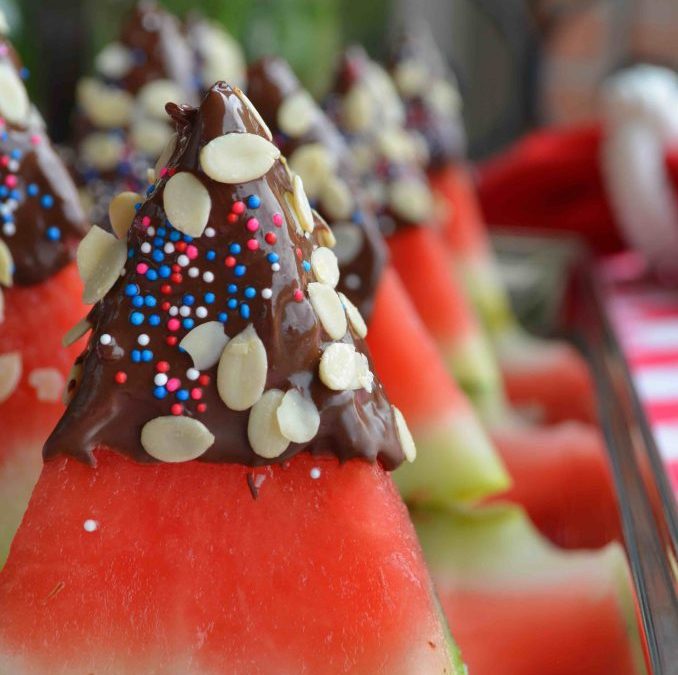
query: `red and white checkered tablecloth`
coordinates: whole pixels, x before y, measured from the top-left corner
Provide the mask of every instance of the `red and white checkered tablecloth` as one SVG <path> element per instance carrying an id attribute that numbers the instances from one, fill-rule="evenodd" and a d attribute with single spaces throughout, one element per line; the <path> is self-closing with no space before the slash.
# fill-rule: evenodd
<path id="1" fill-rule="evenodd" d="M 627 361 L 638 394 L 655 437 L 656 444 L 665 463 L 668 475 L 678 495 L 678 288 L 661 288 L 636 276 L 637 264 L 632 256 L 619 256 L 605 261 L 601 267 L 601 277 L 604 282 L 606 310 Z"/>

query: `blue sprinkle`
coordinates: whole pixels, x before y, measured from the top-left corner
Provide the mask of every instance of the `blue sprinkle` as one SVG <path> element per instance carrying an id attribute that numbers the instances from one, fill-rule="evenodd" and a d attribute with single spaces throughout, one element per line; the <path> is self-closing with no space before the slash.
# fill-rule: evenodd
<path id="1" fill-rule="evenodd" d="M 364 220 L 364 218 L 363 214 L 361 210 L 357 210 L 353 213 L 352 218 L 353 222 L 357 224 L 363 224 Z"/>
<path id="2" fill-rule="evenodd" d="M 170 241 L 175 242 L 179 241 L 181 237 L 181 233 L 177 230 L 172 230 L 169 235 Z"/>
<path id="3" fill-rule="evenodd" d="M 225 323 L 226 323 L 228 319 L 228 315 L 224 312 L 222 312 L 217 315 L 217 318 L 220 322 Z"/>
<path id="4" fill-rule="evenodd" d="M 146 196 L 150 196 L 154 190 L 154 187 L 156 187 L 152 184 L 148 186 L 146 190 Z M 137 211 L 140 206 L 140 204 L 134 206 Z"/>
<path id="5" fill-rule="evenodd" d="M 250 316 L 250 310 L 249 306 L 245 303 L 242 303 L 240 307 L 240 314 L 243 319 L 248 319 Z"/>
<path id="6" fill-rule="evenodd" d="M 182 300 L 183 304 L 187 305 L 188 306 L 192 306 L 195 302 L 195 298 L 193 295 L 187 294 L 183 296 Z"/>
<path id="7" fill-rule="evenodd" d="M 157 301 L 155 297 L 150 295 L 148 295 L 144 297 L 144 302 L 146 306 L 150 307 L 154 307 L 157 305 Z"/>
<path id="8" fill-rule="evenodd" d="M 34 183 L 32 183 L 27 186 L 26 190 L 28 195 L 32 197 L 36 196 L 38 194 L 39 190 L 38 186 Z"/>
<path id="9" fill-rule="evenodd" d="M 158 273 L 161 278 L 168 278 L 171 274 L 171 268 L 167 265 L 161 265 L 158 270 Z"/>
<path id="10" fill-rule="evenodd" d="M 272 252 L 267 255 L 267 260 L 271 263 L 275 263 L 279 261 L 279 257 L 277 253 Z"/>
<path id="11" fill-rule="evenodd" d="M 236 293 L 238 289 L 237 285 L 233 283 L 230 283 L 227 287 L 228 292 L 231 294 Z"/>
<path id="12" fill-rule="evenodd" d="M 256 209 L 260 207 L 261 202 L 260 198 L 256 195 L 250 195 L 247 199 L 246 203 L 247 203 L 248 208 L 252 209 Z"/>
<path id="13" fill-rule="evenodd" d="M 159 237 L 165 237 L 167 233 L 166 229 L 163 227 L 159 227 L 156 232 Z"/>
<path id="14" fill-rule="evenodd" d="M 47 194 L 42 196 L 40 202 L 43 207 L 44 208 L 48 208 L 52 207 L 54 203 L 54 198 L 50 195 Z"/>
<path id="15" fill-rule="evenodd" d="M 131 323 L 136 326 L 137 326 L 141 325 L 144 321 L 144 315 L 140 312 L 135 311 L 130 314 L 130 319 L 129 317 L 130 323 Z"/>
<path id="16" fill-rule="evenodd" d="M 139 295 L 136 296 L 132 298 L 132 305 L 137 308 L 140 308 L 144 306 L 144 299 Z"/>
<path id="17" fill-rule="evenodd" d="M 245 288 L 244 293 L 245 297 L 249 299 L 253 299 L 256 295 L 256 291 L 253 287 L 249 286 L 249 287 Z"/>
<path id="18" fill-rule="evenodd" d="M 130 248 L 127 252 L 127 257 L 128 259 L 132 259 L 133 258 L 135 253 L 134 250 L 135 249 Z"/>
<path id="19" fill-rule="evenodd" d="M 10 192 L 9 197 L 14 200 L 19 201 L 22 199 L 22 195 L 20 191 L 17 189 L 12 189 Z"/>
<path id="20" fill-rule="evenodd" d="M 161 250 L 155 249 L 152 254 L 152 258 L 155 262 L 159 262 L 158 263 L 163 261 L 165 256 Z"/>
<path id="21" fill-rule="evenodd" d="M 182 401 L 186 401 L 189 399 L 190 395 L 188 390 L 186 389 L 180 389 L 176 392 L 176 396 L 177 400 Z"/>
<path id="22" fill-rule="evenodd" d="M 22 156 L 22 153 L 20 149 L 15 149 L 11 151 L 10 156 L 13 159 L 19 160 Z"/>
<path id="23" fill-rule="evenodd" d="M 204 299 L 205 303 L 210 304 L 214 303 L 215 299 L 215 294 L 211 292 L 208 292 L 204 294 Z"/>
<path id="24" fill-rule="evenodd" d="M 131 351 L 131 358 L 132 362 L 136 363 L 140 363 L 141 361 L 141 354 L 140 350 L 136 349 L 135 349 Z"/>
<path id="25" fill-rule="evenodd" d="M 19 71 L 20 78 L 23 80 L 27 80 L 30 76 L 30 71 L 27 67 L 23 66 L 22 66 Z"/>
<path id="26" fill-rule="evenodd" d="M 138 285 L 129 283 L 131 284 L 126 285 L 125 290 L 125 295 L 129 297 L 131 297 L 135 296 L 139 294 L 139 289 Z"/>
<path id="27" fill-rule="evenodd" d="M 162 248 L 164 245 L 164 240 L 162 237 L 156 236 L 153 241 L 153 246 L 157 248 Z"/>
<path id="28" fill-rule="evenodd" d="M 311 268 L 311 264 L 307 261 L 305 260 L 302 262 L 302 266 L 303 268 L 306 272 L 310 272 Z"/>
<path id="29" fill-rule="evenodd" d="M 206 256 L 205 256 L 208 261 L 212 261 L 215 260 L 216 256 L 216 252 L 213 250 L 209 250 L 208 252 L 207 250 Z"/>
<path id="30" fill-rule="evenodd" d="M 153 357 L 153 352 L 149 349 L 143 349 L 141 353 L 141 357 L 142 361 L 147 362 L 148 362 L 152 361 Z"/>
<path id="31" fill-rule="evenodd" d="M 1 198 L 5 198 L 8 197 L 9 193 L 9 189 L 6 186 L 2 185 L 4 186 L 0 186 L 0 196 Z"/>
<path id="32" fill-rule="evenodd" d="M 158 399 L 162 399 L 167 395 L 167 391 L 165 387 L 159 386 L 154 388 L 153 393 L 154 397 Z"/>
<path id="33" fill-rule="evenodd" d="M 193 240 L 194 239 L 190 236 L 185 234 L 183 236 L 183 240 L 187 243 L 191 243 Z"/>
<path id="34" fill-rule="evenodd" d="M 227 301 L 227 306 L 229 309 L 233 309 L 237 308 L 238 304 L 238 303 L 237 299 L 233 298 L 232 298 Z"/>
<path id="35" fill-rule="evenodd" d="M 242 249 L 240 245 L 236 243 L 234 243 L 230 245 L 229 249 L 230 253 L 236 255 L 240 253 Z"/>
<path id="36" fill-rule="evenodd" d="M 46 231 L 46 235 L 47 239 L 54 242 L 59 240 L 61 237 L 61 233 L 60 229 L 56 226 L 49 226 Z"/>
<path id="37" fill-rule="evenodd" d="M 149 269 L 146 273 L 146 277 L 149 281 L 153 281 L 157 280 L 158 276 L 158 273 L 154 270 L 153 269 Z"/>
<path id="38" fill-rule="evenodd" d="M 151 326 L 157 326 L 161 323 L 161 319 L 159 315 L 157 314 L 153 314 L 149 317 L 148 321 Z"/>
<path id="39" fill-rule="evenodd" d="M 234 269 L 234 273 L 236 277 L 240 277 L 244 275 L 246 271 L 246 267 L 243 265 L 236 265 Z"/>
<path id="40" fill-rule="evenodd" d="M 194 325 L 194 320 L 191 318 L 184 318 L 182 322 L 183 327 L 188 330 L 192 329 Z"/>

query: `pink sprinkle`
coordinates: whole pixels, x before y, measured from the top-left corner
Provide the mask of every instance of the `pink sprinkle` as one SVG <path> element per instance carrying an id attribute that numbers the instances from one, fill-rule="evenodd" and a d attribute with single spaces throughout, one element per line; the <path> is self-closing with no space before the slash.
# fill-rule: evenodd
<path id="1" fill-rule="evenodd" d="M 259 247 L 259 243 L 256 239 L 251 239 L 247 241 L 247 246 L 249 250 L 254 251 L 258 249 Z"/>
<path id="2" fill-rule="evenodd" d="M 279 213 L 275 213 L 272 217 L 273 224 L 277 227 L 281 227 L 283 223 L 283 219 L 281 214 Z"/>
<path id="3" fill-rule="evenodd" d="M 137 264 L 136 269 L 137 273 L 143 275 L 148 271 L 148 266 L 147 264 L 142 262 Z"/>
<path id="4" fill-rule="evenodd" d="M 5 167 L 8 165 L 9 161 L 9 156 L 7 155 L 3 155 L 0 159 L 0 164 Z"/>
<path id="5" fill-rule="evenodd" d="M 186 249 L 186 254 L 188 258 L 192 260 L 198 257 L 198 250 L 196 246 L 194 245 L 188 245 Z"/>
<path id="6" fill-rule="evenodd" d="M 238 214 L 242 214 L 245 210 L 245 206 L 244 202 L 240 201 L 236 201 L 233 205 L 231 210 L 235 213 Z"/>
<path id="7" fill-rule="evenodd" d="M 177 390 L 180 386 L 180 380 L 177 378 L 171 378 L 167 381 L 166 385 L 166 389 L 170 392 L 173 392 Z"/>
<path id="8" fill-rule="evenodd" d="M 5 177 L 5 183 L 8 187 L 12 188 L 16 187 L 18 181 L 17 180 L 17 176 L 12 174 Z"/>
<path id="9" fill-rule="evenodd" d="M 150 226 L 151 220 L 149 216 L 144 216 L 141 221 L 143 227 L 146 227 Z"/>
<path id="10" fill-rule="evenodd" d="M 180 325 L 180 321 L 177 318 L 173 318 L 168 321 L 167 326 L 170 331 L 175 331 L 179 329 Z"/>
<path id="11" fill-rule="evenodd" d="M 38 145 L 40 144 L 42 140 L 41 136 L 37 134 L 34 134 L 30 136 L 30 142 L 34 145 Z"/>
<path id="12" fill-rule="evenodd" d="M 247 228 L 250 232 L 254 232 L 258 230 L 259 226 L 259 221 L 255 218 L 250 218 L 247 222 L 246 226 Z"/>
<path id="13" fill-rule="evenodd" d="M 182 414 L 183 410 L 183 406 L 180 403 L 176 403 L 171 406 L 170 410 L 173 415 L 177 416 Z"/>
<path id="14" fill-rule="evenodd" d="M 296 289 L 294 292 L 293 296 L 295 301 L 300 303 L 303 299 L 303 293 L 300 289 Z"/>

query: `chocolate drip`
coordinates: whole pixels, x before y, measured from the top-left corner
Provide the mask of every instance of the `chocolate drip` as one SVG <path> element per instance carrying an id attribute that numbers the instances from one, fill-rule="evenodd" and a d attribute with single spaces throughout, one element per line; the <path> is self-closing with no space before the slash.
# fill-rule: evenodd
<path id="1" fill-rule="evenodd" d="M 64 453 L 93 464 L 95 448 L 107 447 L 141 462 L 155 462 L 141 444 L 141 430 L 150 419 L 173 414 L 199 419 L 216 438 L 199 460 L 254 465 L 282 462 L 301 451 L 335 454 L 342 461 L 352 458 L 380 461 L 388 470 L 397 467 L 403 459 L 392 410 L 377 379 L 370 389 L 331 391 L 320 379 L 318 368 L 323 349 L 332 342 L 315 313 L 307 295 L 307 284 L 316 280 L 309 261 L 322 226 L 319 221 L 313 234 L 302 234 L 288 200 L 293 187 L 288 169 L 279 159 L 263 177 L 241 184 L 228 184 L 209 179 L 200 166 L 200 150 L 210 141 L 225 134 L 245 132 L 266 136 L 256 117 L 234 90 L 220 82 L 209 91 L 198 110 L 169 105 L 171 116 L 178 121 L 178 141 L 166 168 L 139 209 L 126 239 L 129 255 L 122 276 L 88 315 L 93 329 L 88 345 L 79 362 L 82 369 L 69 407 L 46 444 L 45 459 Z M 191 357 L 177 346 L 190 329 L 206 321 L 220 321 L 231 338 L 251 324 L 266 348 L 268 363 L 266 390 L 295 388 L 314 403 L 321 417 L 318 432 L 309 443 L 293 443 L 275 460 L 255 455 L 247 434 L 249 411 L 233 411 L 222 402 L 216 385 L 217 365 L 200 372 L 194 369 Z M 208 191 L 212 208 L 203 235 L 195 238 L 185 236 L 167 221 L 163 198 L 168 180 L 182 172 L 193 174 Z M 367 353 L 365 344 L 350 327 L 340 341 L 355 345 L 357 351 Z"/>
<path id="2" fill-rule="evenodd" d="M 366 319 L 370 316 L 379 280 L 386 261 L 386 247 L 380 234 L 375 216 L 370 210 L 360 189 L 356 169 L 346 143 L 334 125 L 318 106 L 314 106 L 307 128 L 302 134 L 288 135 L 280 128 L 278 117 L 281 105 L 292 96 L 306 93 L 287 63 L 281 58 L 268 57 L 260 60 L 250 67 L 248 73 L 248 95 L 271 129 L 276 143 L 287 157 L 293 160 L 295 151 L 311 144 L 319 144 L 326 149 L 333 165 L 332 173 L 348 186 L 355 202 L 348 218 L 337 221 L 326 207 L 322 198 L 311 199 L 311 203 L 337 233 L 338 243 L 335 251 L 338 255 L 342 274 L 339 287 L 358 307 Z M 343 243 L 342 238 L 351 237 L 351 242 Z"/>
<path id="3" fill-rule="evenodd" d="M 422 22 L 408 25 L 393 49 L 390 61 L 390 69 L 406 108 L 407 118 L 407 127 L 422 134 L 427 144 L 429 156 L 428 168 L 434 170 L 464 159 L 466 152 L 466 138 L 461 111 L 461 100 L 456 79 L 435 42 L 429 27 Z"/>

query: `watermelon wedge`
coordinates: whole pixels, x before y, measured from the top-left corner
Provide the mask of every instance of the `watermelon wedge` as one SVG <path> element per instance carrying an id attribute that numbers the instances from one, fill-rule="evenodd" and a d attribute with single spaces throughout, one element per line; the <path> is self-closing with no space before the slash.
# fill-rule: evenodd
<path id="1" fill-rule="evenodd" d="M 641 675 L 647 673 L 635 614 L 634 598 L 625 558 L 620 546 L 614 543 L 596 552 L 564 552 L 547 543 L 536 531 L 520 508 L 505 505 L 499 505 L 472 511 L 429 511 L 412 513 L 416 528 L 448 619 L 462 650 L 470 672 L 479 675 L 614 675 Z"/>
<path id="2" fill-rule="evenodd" d="M 341 465 L 334 459 L 298 455 L 286 466 L 276 465 L 258 469 L 193 462 L 145 466 L 109 452 L 98 452 L 96 469 L 62 456 L 47 463 L 0 580 L 0 671 L 17 675 L 96 673 L 269 674 L 288 673 L 463 674 L 459 655 L 443 627 L 412 526 L 390 479 L 378 465 L 356 460 Z"/>
<path id="3" fill-rule="evenodd" d="M 377 372 L 390 398 L 404 414 L 415 439 L 418 449 L 417 462 L 401 466 L 393 475 L 407 502 L 442 504 L 474 500 L 503 491 L 509 485 L 509 479 L 467 399 L 450 377 L 433 341 L 425 329 L 394 270 L 387 267 L 382 276 L 367 337 Z"/>

